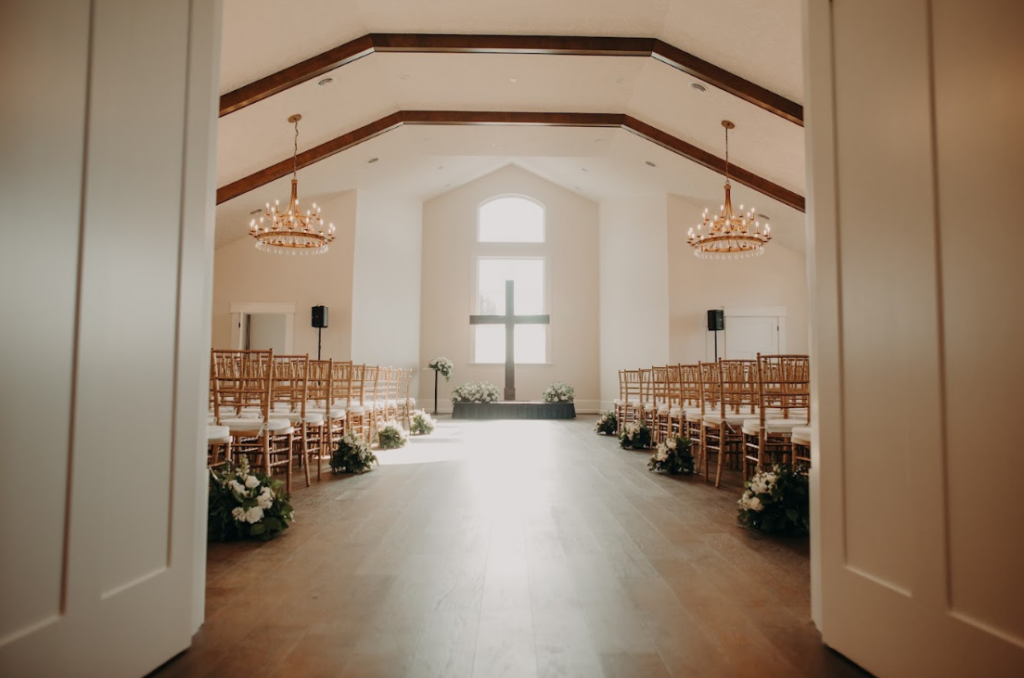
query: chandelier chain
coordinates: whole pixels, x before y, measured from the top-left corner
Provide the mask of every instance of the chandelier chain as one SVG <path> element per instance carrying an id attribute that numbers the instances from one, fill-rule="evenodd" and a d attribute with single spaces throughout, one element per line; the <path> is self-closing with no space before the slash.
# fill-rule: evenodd
<path id="1" fill-rule="evenodd" d="M 299 121 L 296 119 L 294 123 L 295 131 L 294 137 L 293 156 L 293 178 L 297 178 L 297 153 L 299 132 L 298 131 L 298 125 Z"/>
<path id="2" fill-rule="evenodd" d="M 725 129 L 725 171 L 726 181 L 728 184 L 729 178 L 729 129 L 727 126 Z"/>

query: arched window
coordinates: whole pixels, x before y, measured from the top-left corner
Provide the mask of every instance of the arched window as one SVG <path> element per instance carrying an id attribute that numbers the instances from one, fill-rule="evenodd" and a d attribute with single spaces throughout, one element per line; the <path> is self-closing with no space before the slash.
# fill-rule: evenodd
<path id="1" fill-rule="evenodd" d="M 503 196 L 489 200 L 480 206 L 478 212 L 478 241 L 496 243 L 543 243 L 545 239 L 545 211 L 542 204 L 521 196 Z"/>

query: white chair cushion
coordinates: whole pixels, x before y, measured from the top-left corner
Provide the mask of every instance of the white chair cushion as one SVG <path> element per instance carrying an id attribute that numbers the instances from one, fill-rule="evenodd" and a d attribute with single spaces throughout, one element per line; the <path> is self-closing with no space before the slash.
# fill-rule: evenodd
<path id="1" fill-rule="evenodd" d="M 332 408 L 329 413 L 324 407 L 314 408 L 307 407 L 307 418 L 312 414 L 318 414 L 324 416 L 328 416 L 332 419 L 339 420 L 345 419 L 346 415 L 346 410 L 336 408 Z"/>
<path id="2" fill-rule="evenodd" d="M 347 410 L 349 414 L 356 415 L 360 415 L 365 414 L 366 408 L 362 406 L 350 406 Z"/>
<path id="3" fill-rule="evenodd" d="M 743 413 L 727 413 L 723 416 L 719 413 L 705 414 L 703 418 L 704 424 L 714 427 L 722 425 L 723 420 L 731 426 L 742 426 L 746 420 L 749 420 L 751 416 L 749 412 Z"/>
<path id="4" fill-rule="evenodd" d="M 800 444 L 807 446 L 811 446 L 812 428 L 807 426 L 795 426 L 792 430 L 791 439 L 793 443 Z"/>
<path id="5" fill-rule="evenodd" d="M 208 425 L 207 429 L 208 435 L 208 444 L 221 444 L 230 442 L 230 430 L 227 426 L 223 426 Z"/>
<path id="6" fill-rule="evenodd" d="M 756 419 L 747 419 L 743 421 L 742 428 L 742 432 L 747 435 L 756 436 L 760 436 L 760 418 Z"/>
<path id="7" fill-rule="evenodd" d="M 640 408 L 642 405 L 640 400 L 629 400 L 627 404 L 630 407 L 636 408 Z"/>
<path id="8" fill-rule="evenodd" d="M 670 417 L 674 418 L 678 418 L 682 417 L 683 413 L 682 408 L 678 407 L 674 407 L 669 410 Z"/>
<path id="9" fill-rule="evenodd" d="M 701 409 L 699 408 L 688 408 L 684 409 L 684 413 L 687 420 L 697 422 L 701 421 L 702 417 Z"/>
<path id="10" fill-rule="evenodd" d="M 410 397 L 409 399 L 408 397 L 408 402 L 411 406 L 415 406 L 416 405 L 416 401 L 415 398 Z"/>
<path id="11" fill-rule="evenodd" d="M 627 401 L 620 399 L 616 399 L 613 401 L 613 405 L 619 407 L 627 405 Z"/>
<path id="12" fill-rule="evenodd" d="M 806 419 L 802 418 L 796 419 L 774 419 L 768 418 L 765 422 L 765 429 L 768 434 L 779 433 L 791 433 L 794 428 L 798 426 L 806 426 Z"/>
<path id="13" fill-rule="evenodd" d="M 231 433 L 247 433 L 255 435 L 262 431 L 264 428 L 272 433 L 284 435 L 293 431 L 291 424 L 287 419 L 271 419 L 264 424 L 259 419 L 247 418 L 241 418 L 239 419 L 230 419 L 221 421 L 221 425 L 229 428 Z"/>

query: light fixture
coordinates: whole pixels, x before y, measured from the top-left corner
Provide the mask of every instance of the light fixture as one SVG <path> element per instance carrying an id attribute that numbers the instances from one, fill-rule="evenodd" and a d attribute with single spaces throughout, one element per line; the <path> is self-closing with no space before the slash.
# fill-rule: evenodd
<path id="1" fill-rule="evenodd" d="M 649 161 L 645 161 L 645 164 L 653 168 L 654 167 L 656 167 L 656 164 L 654 162 L 647 160 Z"/>
<path id="2" fill-rule="evenodd" d="M 321 210 L 314 202 L 311 209 L 302 213 L 299 206 L 297 172 L 298 124 L 302 115 L 295 114 L 288 118 L 288 122 L 293 123 L 295 127 L 293 162 L 293 176 L 291 182 L 291 196 L 285 211 L 279 211 L 279 201 L 266 204 L 263 216 L 250 222 L 250 234 L 256 241 L 256 249 L 277 254 L 320 254 L 328 251 L 328 245 L 335 239 L 335 227 L 332 223 L 325 229 L 323 220 L 320 215 Z"/>
<path id="3" fill-rule="evenodd" d="M 373 164 L 378 162 L 379 161 L 379 157 L 373 157 L 366 162 L 369 164 Z"/>
<path id="4" fill-rule="evenodd" d="M 334 79 L 331 77 L 326 77 L 318 81 L 317 85 L 320 87 L 325 87 L 333 83 Z"/>
<path id="5" fill-rule="evenodd" d="M 756 209 L 752 207 L 748 212 L 744 212 L 744 206 L 740 205 L 739 215 L 734 214 L 731 198 L 731 189 L 729 177 L 728 131 L 735 128 L 734 123 L 724 119 L 721 124 L 725 129 L 726 154 L 725 163 L 725 200 L 718 215 L 712 216 L 707 208 L 703 211 L 701 224 L 688 230 L 688 242 L 695 250 L 695 257 L 710 259 L 725 259 L 746 258 L 763 255 L 764 247 L 771 239 L 771 226 L 765 223 L 763 230 L 759 220 L 755 219 Z"/>
<path id="6" fill-rule="evenodd" d="M 700 83 L 694 82 L 689 86 L 695 90 L 702 93 L 706 92 L 706 87 Z"/>

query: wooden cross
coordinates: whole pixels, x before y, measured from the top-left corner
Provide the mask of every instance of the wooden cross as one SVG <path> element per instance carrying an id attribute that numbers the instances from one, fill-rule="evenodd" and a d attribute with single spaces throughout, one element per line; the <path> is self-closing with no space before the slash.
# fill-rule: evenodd
<path id="1" fill-rule="evenodd" d="M 501 324 L 505 326 L 506 332 L 506 343 L 505 378 L 504 401 L 515 401 L 515 375 L 514 366 L 515 362 L 514 339 L 514 329 L 516 325 L 525 324 L 550 324 L 550 315 L 524 315 L 516 316 L 514 312 L 514 281 L 508 279 L 505 284 L 506 300 L 504 315 L 470 315 L 470 325 L 491 324 Z"/>

